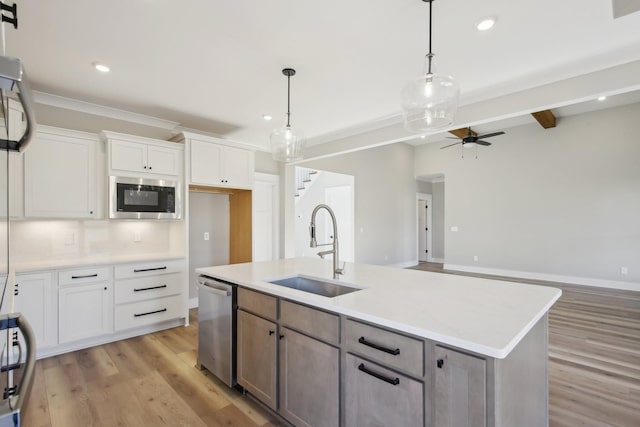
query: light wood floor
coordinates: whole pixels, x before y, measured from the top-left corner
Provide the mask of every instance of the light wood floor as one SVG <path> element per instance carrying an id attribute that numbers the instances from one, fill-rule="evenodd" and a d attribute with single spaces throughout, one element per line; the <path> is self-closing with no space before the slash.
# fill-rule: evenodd
<path id="1" fill-rule="evenodd" d="M 32 395 L 23 419 L 25 427 L 152 426 L 227 426 L 250 427 L 284 425 L 259 405 L 195 367 L 197 340 L 197 313 L 192 309 L 191 325 L 62 355 L 38 361 Z M 534 283 L 562 287 L 563 295 L 550 312 L 549 325 L 550 357 L 550 427 L 596 426 L 640 427 L 640 293 L 573 286 L 544 282 Z M 416 268 L 444 272 L 441 265 L 421 265 Z"/>
<path id="2" fill-rule="evenodd" d="M 235 390 L 230 389 L 207 372 L 195 369 L 197 342 L 197 310 L 191 310 L 191 326 L 181 327 L 40 360 L 36 365 L 36 375 L 29 403 L 23 419 L 25 427 L 103 427 L 126 426 L 136 427 L 175 426 L 227 426 L 252 427 L 284 426 L 281 422 L 255 402 Z"/>

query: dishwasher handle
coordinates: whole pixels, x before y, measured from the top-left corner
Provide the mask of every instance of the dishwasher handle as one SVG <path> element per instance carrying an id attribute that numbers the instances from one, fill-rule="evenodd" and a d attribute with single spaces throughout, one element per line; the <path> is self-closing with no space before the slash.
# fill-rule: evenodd
<path id="1" fill-rule="evenodd" d="M 198 279 L 198 284 L 203 287 L 203 290 L 220 296 L 227 297 L 232 296 L 232 290 L 226 285 L 212 279 L 203 278 Z M 220 285 L 224 287 L 221 287 L 215 285 Z"/>

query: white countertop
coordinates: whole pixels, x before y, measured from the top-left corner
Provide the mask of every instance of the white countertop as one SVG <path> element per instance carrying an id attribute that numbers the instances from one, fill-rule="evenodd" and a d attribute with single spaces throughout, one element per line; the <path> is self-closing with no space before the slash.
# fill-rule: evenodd
<path id="1" fill-rule="evenodd" d="M 164 253 L 155 253 L 151 254 L 138 254 L 116 255 L 86 256 L 88 257 L 57 259 L 54 258 L 45 260 L 24 262 L 15 262 L 11 265 L 17 273 L 23 273 L 39 271 L 89 266 L 94 266 L 110 264 L 121 264 L 135 262 L 141 262 L 158 260 L 179 259 L 185 258 L 184 255 L 175 255 Z M 6 273 L 6 264 L 0 267 L 0 274 Z"/>
<path id="2" fill-rule="evenodd" d="M 504 358 L 551 307 L 561 294 L 559 289 L 549 287 L 389 267 L 347 263 L 345 275 L 340 276 L 339 283 L 364 288 L 359 291 L 331 298 L 272 284 L 266 281 L 298 274 L 332 280 L 332 261 L 312 258 L 298 258 L 271 261 L 198 268 L 197 273 L 232 282 L 245 287 L 380 325 L 496 358 Z"/>

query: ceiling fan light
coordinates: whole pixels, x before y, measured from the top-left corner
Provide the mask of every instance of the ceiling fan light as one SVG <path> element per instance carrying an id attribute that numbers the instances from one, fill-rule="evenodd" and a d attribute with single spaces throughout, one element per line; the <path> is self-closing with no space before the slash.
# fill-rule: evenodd
<path id="1" fill-rule="evenodd" d="M 475 147 L 477 144 L 474 142 L 467 142 L 463 144 L 463 147 L 468 148 Z"/>
<path id="2" fill-rule="evenodd" d="M 453 123 L 459 100 L 459 86 L 452 76 L 427 73 L 407 83 L 401 92 L 403 114 L 405 129 L 410 132 L 421 133 L 444 128 Z"/>

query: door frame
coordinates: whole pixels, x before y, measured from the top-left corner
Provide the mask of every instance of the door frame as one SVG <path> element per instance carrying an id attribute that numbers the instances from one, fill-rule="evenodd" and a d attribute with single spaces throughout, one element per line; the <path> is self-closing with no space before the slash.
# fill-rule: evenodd
<path id="1" fill-rule="evenodd" d="M 416 250 L 417 260 L 421 261 L 420 252 L 420 239 L 423 236 L 422 231 L 419 226 L 420 212 L 420 201 L 426 201 L 428 206 L 427 213 L 425 220 L 426 226 L 429 232 L 426 233 L 427 241 L 426 245 L 427 253 L 426 262 L 432 262 L 433 260 L 432 252 L 433 254 L 433 227 L 432 220 L 433 204 L 432 202 L 433 198 L 432 194 L 422 193 L 416 193 L 416 237 Z"/>
<path id="2" fill-rule="evenodd" d="M 272 219 L 273 233 L 273 247 L 272 247 L 274 259 L 278 259 L 281 258 L 280 249 L 280 179 L 279 175 L 260 173 L 256 172 L 254 175 L 254 181 L 268 184 L 272 186 L 273 190 L 272 211 L 273 215 Z M 252 207 L 252 228 L 256 227 L 254 220 L 256 216 L 253 211 L 254 208 Z M 252 259 L 254 252 L 255 239 L 252 243 Z M 252 193 L 252 197 L 255 195 L 256 187 L 255 184 Z"/>

